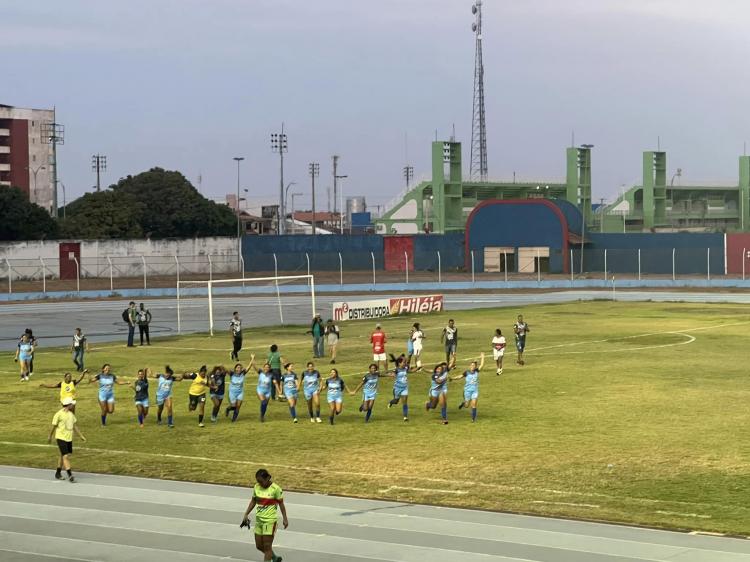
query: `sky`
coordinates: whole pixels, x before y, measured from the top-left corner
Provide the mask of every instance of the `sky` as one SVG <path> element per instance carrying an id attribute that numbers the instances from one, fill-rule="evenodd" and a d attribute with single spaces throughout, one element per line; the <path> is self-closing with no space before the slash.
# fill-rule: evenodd
<path id="1" fill-rule="evenodd" d="M 290 147 L 285 159 L 285 181 L 296 181 L 297 208 L 310 208 L 309 162 L 320 162 L 320 176 L 316 181 L 316 208 L 327 209 L 327 190 L 332 184 L 331 156 L 338 153 L 345 195 L 365 195 L 369 206 L 384 205 L 404 190 L 403 165 L 412 164 L 416 180 L 430 177 L 430 141 L 452 136 L 463 143 L 463 159 L 467 176 L 471 130 L 474 49 L 472 0 L 111 0 L 103 1 L 0 0 L 0 103 L 25 107 L 57 107 L 57 120 L 66 127 L 65 145 L 59 149 L 59 172 L 70 199 L 92 189 L 91 154 L 100 153 L 109 157 L 103 184 L 158 166 L 181 171 L 207 197 L 218 199 L 237 190 L 236 156 L 243 157 L 240 182 L 253 205 L 279 198 L 279 158 L 271 152 L 270 135 L 284 125 Z M 492 179 L 563 180 L 565 173 L 565 150 L 574 136 L 576 144 L 593 143 L 593 199 L 613 200 L 622 187 L 640 182 L 642 150 L 666 149 L 669 173 L 683 169 L 682 182 L 737 180 L 739 155 L 750 136 L 750 75 L 748 71 L 750 3 L 745 0 L 485 0 L 483 33 L 489 174 Z"/>

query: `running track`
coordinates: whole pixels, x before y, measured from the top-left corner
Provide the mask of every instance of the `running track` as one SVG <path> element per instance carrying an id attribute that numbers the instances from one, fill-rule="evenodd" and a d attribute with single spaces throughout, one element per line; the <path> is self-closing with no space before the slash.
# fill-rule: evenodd
<path id="1" fill-rule="evenodd" d="M 25 327 L 31 327 L 39 339 L 41 348 L 71 344 L 73 328 L 81 326 L 92 344 L 115 340 L 125 342 L 127 329 L 121 318 L 121 313 L 128 301 L 102 301 L 73 301 L 5 304 L 0 306 L 0 350 L 14 350 L 19 336 Z M 543 293 L 511 293 L 479 294 L 445 293 L 445 310 L 455 310 L 486 307 L 518 307 L 526 305 L 612 298 L 612 291 L 560 291 Z M 246 327 L 280 324 L 278 302 L 274 296 L 256 296 L 252 297 L 223 297 L 214 299 L 215 329 L 220 333 L 226 333 L 231 312 L 239 309 Z M 750 303 L 749 293 L 636 291 L 616 292 L 617 301 L 674 301 Z M 152 336 L 176 335 L 177 314 L 175 299 L 153 299 L 143 301 L 153 314 Z M 204 332 L 208 330 L 206 298 L 182 299 L 181 311 L 183 332 Z M 311 301 L 309 296 L 282 295 L 284 322 L 288 324 L 307 324 L 311 318 Z M 317 295 L 317 309 L 325 319 L 331 316 L 331 303 L 342 299 L 335 295 Z M 346 300 L 363 300 L 383 297 L 381 294 L 347 295 Z"/>
<path id="2" fill-rule="evenodd" d="M 470 561 L 523 562 L 750 562 L 750 541 L 563 520 L 296 493 L 285 494 L 291 527 L 277 534 L 277 552 L 288 562 L 393 562 L 402 561 L 459 562 Z M 0 466 L 0 559 L 6 562 L 42 562 L 69 561 L 210 562 L 263 559 L 251 545 L 252 534 L 237 527 L 247 503 L 250 489 L 104 475 L 77 474 L 77 484 L 54 480 L 52 471 Z"/>

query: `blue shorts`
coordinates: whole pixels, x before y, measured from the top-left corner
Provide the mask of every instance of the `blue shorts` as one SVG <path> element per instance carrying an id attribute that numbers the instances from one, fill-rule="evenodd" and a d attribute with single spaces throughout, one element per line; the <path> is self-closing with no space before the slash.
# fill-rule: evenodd
<path id="1" fill-rule="evenodd" d="M 213 399 L 223 400 L 224 398 L 224 393 L 218 394 L 214 393 L 210 393 L 210 398 Z"/>
<path id="2" fill-rule="evenodd" d="M 158 406 L 159 406 L 163 405 L 166 400 L 172 397 L 172 393 L 163 394 L 157 393 L 156 398 L 156 402 Z"/>
<path id="3" fill-rule="evenodd" d="M 476 389 L 464 389 L 464 401 L 477 400 L 478 398 L 478 389 L 474 388 Z"/>
<path id="4" fill-rule="evenodd" d="M 284 395 L 287 399 L 295 399 L 295 401 L 298 397 L 298 391 L 295 389 L 289 389 L 285 388 L 283 389 Z"/>
<path id="5" fill-rule="evenodd" d="M 414 351 L 413 347 L 413 343 L 410 339 L 407 343 L 407 355 L 413 355 L 413 351 Z"/>
<path id="6" fill-rule="evenodd" d="M 376 399 L 377 395 L 377 391 L 365 391 L 363 394 L 363 400 L 366 401 L 371 401 Z"/>
<path id="7" fill-rule="evenodd" d="M 457 349 L 457 345 L 454 341 L 450 343 L 446 343 L 445 348 L 446 353 L 453 354 L 455 354 Z"/>
<path id="8" fill-rule="evenodd" d="M 393 392 L 394 398 L 397 398 L 403 396 L 408 396 L 409 392 L 408 391 L 408 386 L 400 385 L 394 385 Z"/>
<path id="9" fill-rule="evenodd" d="M 265 399 L 270 399 L 271 395 L 271 391 L 270 388 L 268 388 L 256 387 L 256 392 L 258 396 L 262 396 Z"/>
<path id="10" fill-rule="evenodd" d="M 244 388 L 238 389 L 234 389 L 230 386 L 229 393 L 229 402 L 233 403 L 244 400 Z"/>
<path id="11" fill-rule="evenodd" d="M 149 400 L 147 399 L 143 400 L 135 400 L 135 405 L 137 406 L 141 406 L 145 408 L 148 408 L 149 406 Z"/>
<path id="12" fill-rule="evenodd" d="M 429 392 L 429 396 L 432 398 L 437 398 L 442 394 L 447 394 L 447 388 L 443 388 L 437 387 L 439 388 L 431 388 Z"/>
<path id="13" fill-rule="evenodd" d="M 330 403 L 341 403 L 343 402 L 343 398 L 342 393 L 338 392 L 336 393 L 328 393 L 327 396 L 327 402 Z"/>
<path id="14" fill-rule="evenodd" d="M 525 348 L 525 337 L 521 337 L 523 338 L 517 338 L 516 341 L 516 347 L 519 352 L 523 352 Z"/>
<path id="15" fill-rule="evenodd" d="M 305 388 L 304 389 L 304 395 L 306 400 L 308 400 L 312 399 L 313 395 L 318 394 L 319 394 L 319 389 L 316 387 L 311 389 Z"/>
<path id="16" fill-rule="evenodd" d="M 19 356 L 19 360 L 22 361 L 28 362 L 29 361 L 33 358 L 31 357 L 33 356 L 29 355 L 20 354 Z"/>
<path id="17" fill-rule="evenodd" d="M 113 390 L 106 391 L 100 390 L 98 396 L 98 398 L 99 402 L 103 402 L 114 403 L 115 401 L 114 394 Z"/>

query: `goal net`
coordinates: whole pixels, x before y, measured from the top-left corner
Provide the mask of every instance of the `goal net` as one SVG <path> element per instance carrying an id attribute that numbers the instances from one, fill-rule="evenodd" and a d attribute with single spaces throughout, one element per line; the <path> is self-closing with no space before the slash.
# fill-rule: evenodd
<path id="1" fill-rule="evenodd" d="M 316 312 L 314 275 L 298 275 L 296 276 L 256 277 L 191 281 L 177 281 L 176 295 L 177 307 L 177 333 L 200 331 L 207 325 L 210 334 L 214 336 L 215 318 L 225 324 L 228 331 L 229 321 L 234 311 L 238 311 L 246 326 L 264 326 L 276 324 L 308 324 Z"/>

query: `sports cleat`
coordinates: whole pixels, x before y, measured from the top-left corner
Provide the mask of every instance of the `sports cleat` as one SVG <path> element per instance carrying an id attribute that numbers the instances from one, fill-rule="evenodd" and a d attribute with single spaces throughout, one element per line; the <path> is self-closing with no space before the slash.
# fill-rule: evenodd
<path id="1" fill-rule="evenodd" d="M 430 409 L 430 402 L 428 401 L 429 402 L 425 402 L 425 407 L 426 411 L 429 411 Z"/>
<path id="2" fill-rule="evenodd" d="M 320 417 L 316 417 L 315 419 L 316 423 L 322 423 L 322 419 Z"/>
<path id="3" fill-rule="evenodd" d="M 361 404 L 359 408 L 359 412 L 363 412 L 364 410 L 364 404 Z"/>
<path id="4" fill-rule="evenodd" d="M 387 405 L 388 409 L 392 408 L 393 404 L 393 402 L 391 401 L 389 401 L 388 406 Z"/>
<path id="5" fill-rule="evenodd" d="M 205 427 L 205 424 L 202 422 L 201 421 L 198 425 L 198 427 L 202 427 L 201 428 Z"/>
<path id="6" fill-rule="evenodd" d="M 466 402 L 461 402 L 458 407 L 459 410 L 464 408 L 466 404 L 464 403 Z"/>
<path id="7" fill-rule="evenodd" d="M 139 423 L 139 428 L 144 428 L 144 424 L 142 422 L 140 425 Z"/>
<path id="8" fill-rule="evenodd" d="M 168 424 L 168 428 L 173 429 L 175 427 L 174 424 Z"/>
<path id="9" fill-rule="evenodd" d="M 448 420 L 442 420 L 442 424 L 445 425 L 449 424 L 448 423 Z"/>
<path id="10" fill-rule="evenodd" d="M 211 416 L 211 422 L 213 423 L 217 423 L 218 419 L 217 417 L 213 416 Z"/>
<path id="11" fill-rule="evenodd" d="M 404 417 L 403 420 L 404 422 L 408 422 L 409 420 L 409 418 L 408 417 Z"/>
<path id="12" fill-rule="evenodd" d="M 225 417 L 228 417 L 229 416 L 230 408 L 231 407 L 226 407 L 225 410 Z"/>
<path id="13" fill-rule="evenodd" d="M 298 418 L 294 418 L 293 421 L 293 423 L 297 424 L 298 422 Z"/>
<path id="14" fill-rule="evenodd" d="M 62 480 L 63 478 L 62 474 L 60 473 L 55 473 L 55 478 L 58 480 Z"/>
<path id="15" fill-rule="evenodd" d="M 315 423 L 315 420 L 312 416 L 310 419 L 310 423 Z"/>
<path id="16" fill-rule="evenodd" d="M 76 481 L 74 476 L 72 474 L 68 479 L 69 482 L 71 483 L 75 483 L 75 481 Z"/>

